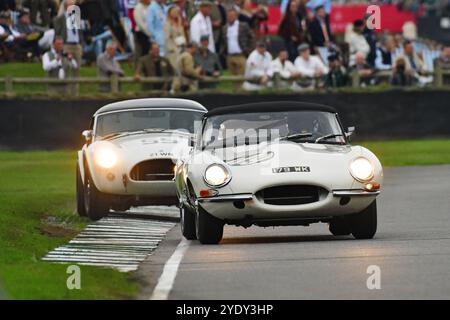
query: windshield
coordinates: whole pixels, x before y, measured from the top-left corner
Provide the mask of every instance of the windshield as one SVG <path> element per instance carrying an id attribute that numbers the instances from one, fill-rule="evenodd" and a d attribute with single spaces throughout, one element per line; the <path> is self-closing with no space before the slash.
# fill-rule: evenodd
<path id="1" fill-rule="evenodd" d="M 145 131 L 150 131 L 154 130 L 158 131 L 173 130 L 181 130 L 193 133 L 195 122 L 200 123 L 200 122 L 204 113 L 196 111 L 176 110 L 151 110 L 140 110 L 117 112 L 98 116 L 96 127 L 96 137 L 102 139 L 100 138 L 128 132 Z"/>
<path id="2" fill-rule="evenodd" d="M 203 130 L 202 145 L 202 149 L 235 146 L 246 144 L 255 144 L 267 141 L 283 140 L 304 143 L 314 143 L 345 144 L 346 140 L 336 115 L 328 112 L 312 111 L 290 111 L 284 112 L 230 114 L 211 117 L 207 119 Z"/>

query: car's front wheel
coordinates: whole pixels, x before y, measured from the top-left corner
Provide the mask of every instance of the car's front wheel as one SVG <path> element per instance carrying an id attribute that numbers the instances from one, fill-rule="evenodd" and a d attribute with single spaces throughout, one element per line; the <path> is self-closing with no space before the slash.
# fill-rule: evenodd
<path id="1" fill-rule="evenodd" d="M 185 238 L 189 240 L 196 240 L 197 238 L 196 233 L 195 212 L 193 211 L 189 208 L 185 206 L 181 206 L 183 207 L 180 207 L 180 221 L 182 233 Z"/>
<path id="2" fill-rule="evenodd" d="M 80 165 L 77 165 L 76 170 L 76 190 L 77 210 L 78 214 L 83 217 L 86 216 L 86 213 L 84 201 L 84 187 L 79 166 Z"/>
<path id="3" fill-rule="evenodd" d="M 108 215 L 109 211 L 109 205 L 106 200 L 104 195 L 98 190 L 93 182 L 91 177 L 88 172 L 85 179 L 84 190 L 84 202 L 86 215 L 93 220 L 99 220 L 104 217 Z"/>
<path id="4" fill-rule="evenodd" d="M 377 229 L 377 209 L 376 200 L 374 200 L 368 207 L 359 213 L 349 216 L 349 221 L 351 232 L 356 239 L 372 239 L 376 233 Z"/>
<path id="5" fill-rule="evenodd" d="M 196 224 L 196 229 L 197 239 L 203 244 L 218 244 L 222 240 L 223 234 L 224 222 L 221 220 L 211 215 L 198 205 L 197 209 Z"/>
<path id="6" fill-rule="evenodd" d="M 334 218 L 329 224 L 329 229 L 331 233 L 335 236 L 341 236 L 350 235 L 351 233 L 351 229 L 347 219 L 337 217 L 339 218 Z"/>

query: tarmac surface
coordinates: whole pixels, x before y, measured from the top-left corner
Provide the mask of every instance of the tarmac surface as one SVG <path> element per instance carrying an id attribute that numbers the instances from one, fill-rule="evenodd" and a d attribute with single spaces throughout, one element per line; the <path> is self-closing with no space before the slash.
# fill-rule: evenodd
<path id="1" fill-rule="evenodd" d="M 184 241 L 186 247 L 173 275 L 173 283 L 166 284 L 166 298 L 171 299 L 450 299 L 450 166 L 434 166 L 430 167 L 413 167 L 389 168 L 385 170 L 385 180 L 382 193 L 378 199 L 378 232 L 373 240 L 355 240 L 352 236 L 335 237 L 330 234 L 326 224 L 317 224 L 310 227 L 288 227 L 266 228 L 253 227 L 246 229 L 229 226 L 225 227 L 224 238 L 220 245 L 206 246 L 194 241 Z M 178 225 L 168 233 L 157 249 L 139 266 L 138 275 L 147 285 L 140 298 L 147 299 L 155 295 L 155 287 L 160 287 L 161 276 L 182 238 Z M 380 289 L 373 289 L 374 284 L 380 285 Z"/>

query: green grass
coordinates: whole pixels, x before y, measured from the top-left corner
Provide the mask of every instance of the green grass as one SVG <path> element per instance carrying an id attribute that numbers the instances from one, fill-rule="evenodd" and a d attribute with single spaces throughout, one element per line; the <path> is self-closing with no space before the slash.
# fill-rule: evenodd
<path id="1" fill-rule="evenodd" d="M 368 148 L 377 155 L 384 166 L 396 166 L 431 165 L 450 164 L 450 139 L 438 139 L 434 140 L 404 140 L 392 141 L 366 142 L 359 143 Z M 359 144 L 356 142 L 353 144 Z"/>
<path id="2" fill-rule="evenodd" d="M 75 213 L 74 188 L 75 152 L 0 152 L 0 285 L 8 298 L 17 299 L 100 299 L 133 298 L 140 287 L 131 278 L 132 276 L 109 269 L 81 266 L 81 290 L 68 290 L 66 286 L 67 275 L 66 271 L 67 265 L 48 263 L 39 260 L 50 250 L 65 243 L 84 227 L 88 221 L 77 217 Z"/>

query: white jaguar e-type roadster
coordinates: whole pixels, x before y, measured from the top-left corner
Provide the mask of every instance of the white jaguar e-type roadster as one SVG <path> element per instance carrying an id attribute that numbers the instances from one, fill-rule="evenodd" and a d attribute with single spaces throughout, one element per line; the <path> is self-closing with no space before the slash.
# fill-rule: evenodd
<path id="1" fill-rule="evenodd" d="M 177 203 L 174 179 L 174 172 L 176 161 L 190 151 L 189 141 L 192 137 L 196 123 L 198 124 L 207 110 L 197 102 L 180 99 L 137 99 L 110 104 L 103 107 L 94 114 L 90 129 L 83 132 L 86 143 L 78 153 L 76 178 L 77 186 L 77 208 L 79 215 L 88 217 L 94 220 L 100 219 L 108 214 L 110 209 L 117 210 L 128 210 L 131 206 L 146 205 L 169 205 Z"/>
<path id="2" fill-rule="evenodd" d="M 375 235 L 377 227 L 377 215 L 376 198 L 379 194 L 383 176 L 382 167 L 376 156 L 364 147 L 350 145 L 349 138 L 354 128 L 344 131 L 336 111 L 330 107 L 316 104 L 281 101 L 219 108 L 210 111 L 204 116 L 202 127 L 195 138 L 194 151 L 177 163 L 175 180 L 180 203 L 182 233 L 188 239 L 197 239 L 204 244 L 216 244 L 222 240 L 224 224 L 247 227 L 254 225 L 262 226 L 305 225 L 320 222 L 328 223 L 332 235 L 352 235 L 358 239 L 369 239 Z"/>

